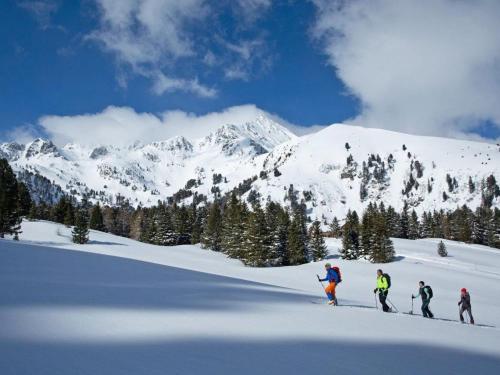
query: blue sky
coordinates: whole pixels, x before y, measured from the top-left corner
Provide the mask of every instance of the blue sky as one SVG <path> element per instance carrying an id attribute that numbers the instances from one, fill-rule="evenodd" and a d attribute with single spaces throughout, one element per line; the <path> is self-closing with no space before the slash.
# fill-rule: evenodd
<path id="1" fill-rule="evenodd" d="M 164 111 L 179 110 L 201 116 L 235 106 L 250 104 L 278 116 L 291 123 L 302 126 L 348 121 L 358 124 L 422 134 L 464 137 L 498 138 L 500 86 L 498 79 L 499 39 L 494 20 L 500 14 L 498 5 L 488 0 L 475 2 L 473 13 L 469 5 L 454 6 L 453 0 L 422 1 L 402 0 L 398 6 L 389 1 L 352 1 L 350 6 L 338 1 L 248 0 L 221 1 L 187 0 L 91 0 L 73 1 L 51 0 L 6 0 L 0 4 L 0 32 L 2 47 L 0 51 L 0 138 L 5 139 L 20 132 L 51 134 L 49 121 L 42 126 L 39 119 L 45 115 L 68 116 L 100 114 L 108 106 L 131 107 L 138 113 L 147 112 L 160 116 Z M 460 45 L 447 35 L 437 36 L 432 27 L 417 27 L 419 19 L 436 18 L 439 27 L 455 28 L 472 39 L 469 53 L 467 43 Z M 461 63 L 447 66 L 441 62 L 458 53 Z M 460 23 L 464 13 L 473 20 L 465 28 Z M 491 21 L 491 35 L 480 30 Z M 481 41 L 481 48 L 473 47 L 476 38 Z M 443 106 L 435 107 L 436 100 L 443 101 Z M 481 94 L 483 103 L 474 103 Z M 415 63 L 420 57 L 424 62 Z"/>

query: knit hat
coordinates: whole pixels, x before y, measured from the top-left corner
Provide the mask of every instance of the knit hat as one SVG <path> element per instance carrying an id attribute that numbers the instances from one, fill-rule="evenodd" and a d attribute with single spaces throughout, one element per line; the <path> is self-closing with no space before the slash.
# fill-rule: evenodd
<path id="1" fill-rule="evenodd" d="M 466 288 L 462 288 L 461 291 L 462 293 L 466 293 L 467 292 Z"/>

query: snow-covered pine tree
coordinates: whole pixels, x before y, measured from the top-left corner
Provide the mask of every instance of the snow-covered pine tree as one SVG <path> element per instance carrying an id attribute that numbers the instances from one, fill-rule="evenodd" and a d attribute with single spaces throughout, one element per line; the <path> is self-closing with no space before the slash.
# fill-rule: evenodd
<path id="1" fill-rule="evenodd" d="M 350 260 L 354 259 L 358 259 L 360 255 L 359 234 L 359 220 L 356 211 L 349 210 L 347 214 L 345 223 L 342 229 L 342 247 L 339 251 L 342 259 L 346 259 Z"/>
<path id="2" fill-rule="evenodd" d="M 18 184 L 14 173 L 6 159 L 0 159 L 0 238 L 4 238 L 5 233 L 13 235 L 16 240 L 20 231 L 21 216 L 20 213 L 18 199 Z"/>
<path id="3" fill-rule="evenodd" d="M 89 233 L 87 215 L 84 209 L 80 209 L 76 214 L 75 225 L 72 231 L 72 241 L 77 244 L 86 244 L 89 239 Z"/>
<path id="4" fill-rule="evenodd" d="M 321 224 L 319 220 L 313 221 L 309 245 L 313 261 L 318 261 L 324 259 L 328 254 L 327 247 L 321 231 Z"/>
<path id="5" fill-rule="evenodd" d="M 172 222 L 172 217 L 171 213 L 169 209 L 162 204 L 157 211 L 155 220 L 157 229 L 155 235 L 153 239 L 153 243 L 162 246 L 171 246 L 176 245 L 178 240 L 179 234 L 175 231 L 174 226 Z"/>
<path id="6" fill-rule="evenodd" d="M 221 251 L 222 231 L 222 215 L 219 201 L 214 201 L 210 206 L 208 211 L 205 225 L 203 229 L 203 234 L 201 239 L 202 247 L 210 249 L 216 251 Z"/>
<path id="7" fill-rule="evenodd" d="M 92 208 L 91 212 L 89 224 L 89 228 L 95 230 L 101 231 L 105 231 L 104 221 L 101 208 L 99 202 Z"/>
<path id="8" fill-rule="evenodd" d="M 444 257 L 448 256 L 447 250 L 445 245 L 443 241 L 440 241 L 438 244 L 438 246 L 437 251 L 439 256 Z"/>

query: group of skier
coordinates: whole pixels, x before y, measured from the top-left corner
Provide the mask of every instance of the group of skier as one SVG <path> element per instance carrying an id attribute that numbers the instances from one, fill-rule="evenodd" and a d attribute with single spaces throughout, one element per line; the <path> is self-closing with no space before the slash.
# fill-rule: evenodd
<path id="1" fill-rule="evenodd" d="M 336 294 L 336 287 L 342 280 L 339 267 L 332 267 L 330 263 L 325 263 L 326 276 L 322 279 L 317 275 L 318 281 L 323 282 L 328 282 L 325 291 L 328 298 L 328 304 L 333 305 L 338 305 Z M 384 273 L 381 269 L 377 269 L 377 274 L 376 287 L 374 290 L 374 294 L 378 293 L 378 298 L 384 312 L 392 312 L 392 308 L 387 304 L 389 289 L 391 286 L 391 279 L 388 273 Z M 413 299 L 421 297 L 422 301 L 421 309 L 423 317 L 432 319 L 434 316 L 429 307 L 430 302 L 433 296 L 432 288 L 423 281 L 419 281 L 418 286 L 418 293 L 411 296 L 413 305 Z M 472 315 L 470 293 L 463 287 L 460 292 L 460 301 L 458 301 L 460 322 L 464 323 L 464 312 L 468 313 L 470 323 L 474 325 L 474 320 Z"/>

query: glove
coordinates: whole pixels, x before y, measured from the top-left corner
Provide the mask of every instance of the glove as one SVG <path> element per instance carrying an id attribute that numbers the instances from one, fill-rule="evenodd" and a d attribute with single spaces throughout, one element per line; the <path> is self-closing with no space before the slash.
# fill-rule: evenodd
<path id="1" fill-rule="evenodd" d="M 412 295 L 412 299 L 415 299 L 416 297 Z"/>
<path id="2" fill-rule="evenodd" d="M 460 306 L 460 302 L 458 302 L 458 306 Z"/>
<path id="3" fill-rule="evenodd" d="M 379 288 L 375 288 L 374 290 L 374 294 L 376 294 L 378 289 Z"/>

